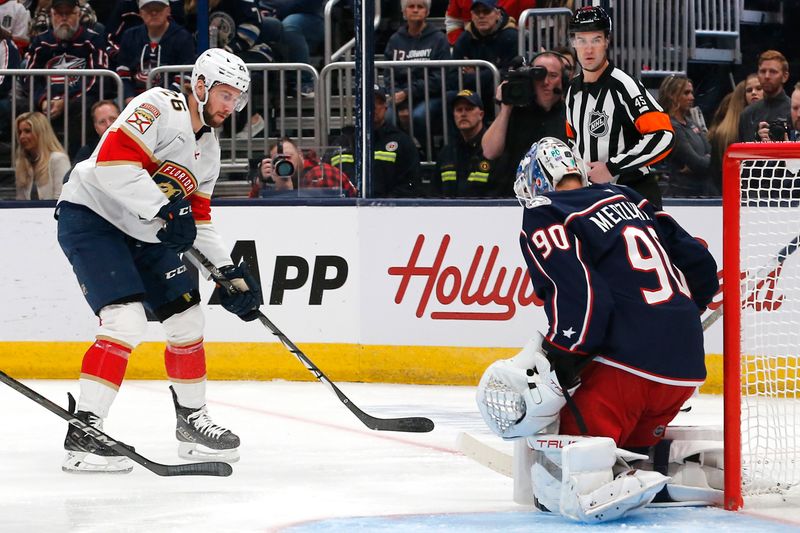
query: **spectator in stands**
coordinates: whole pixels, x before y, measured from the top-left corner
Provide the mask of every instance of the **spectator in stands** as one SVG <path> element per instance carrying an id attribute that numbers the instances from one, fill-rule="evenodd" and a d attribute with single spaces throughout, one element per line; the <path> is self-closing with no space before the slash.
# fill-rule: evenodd
<path id="1" fill-rule="evenodd" d="M 50 12 L 53 26 L 45 32 L 34 37 L 26 53 L 27 69 L 104 69 L 108 67 L 106 50 L 106 40 L 93 30 L 80 24 L 80 10 L 78 0 L 53 0 Z M 79 76 L 69 77 L 66 84 L 66 94 L 64 79 L 60 74 L 48 77 L 40 76 L 33 77 L 33 100 L 35 109 L 47 115 L 51 120 L 58 119 L 53 128 L 59 133 L 64 131 L 64 123 L 65 97 L 69 102 L 70 115 L 66 120 L 69 138 L 68 153 L 75 153 L 82 143 L 80 137 L 82 129 L 82 121 L 80 101 L 84 98 L 88 108 L 98 97 L 97 77 L 92 76 L 85 77 Z"/>
<path id="2" fill-rule="evenodd" d="M 563 98 L 564 85 L 567 81 L 565 68 L 566 60 L 562 55 L 551 51 L 546 51 L 534 56 L 530 65 L 535 68 L 532 72 L 533 100 L 526 105 L 512 105 L 503 99 L 504 87 L 508 82 L 504 81 L 497 87 L 495 98 L 502 103 L 497 117 L 483 136 L 482 145 L 484 155 L 496 164 L 497 195 L 514 197 L 513 184 L 519 162 L 533 143 L 544 137 L 555 137 L 566 141 L 566 113 Z"/>
<path id="3" fill-rule="evenodd" d="M 57 2 L 51 0 L 38 0 L 33 19 L 31 33 L 34 36 L 46 32 L 52 25 L 51 7 Z M 90 28 L 100 35 L 105 35 L 105 26 L 99 22 L 95 12 L 87 0 L 78 0 L 78 4 L 80 11 L 79 21 L 81 25 Z"/>
<path id="4" fill-rule="evenodd" d="M 443 132 L 442 116 L 443 96 L 441 92 L 441 70 L 437 68 L 431 69 L 427 72 L 427 88 L 424 68 L 411 68 L 409 81 L 409 69 L 395 68 L 387 74 L 388 85 L 394 105 L 408 100 L 411 111 L 413 135 L 426 147 L 430 139 L 426 124 L 426 117 L 430 118 L 431 130 L 430 134 L 435 135 Z M 446 35 L 426 22 L 430 8 L 430 0 L 400 0 L 406 24 L 390 37 L 384 55 L 387 60 L 396 61 L 447 60 L 451 59 L 450 49 Z M 390 122 L 395 122 L 395 118 L 391 115 Z"/>
<path id="5" fill-rule="evenodd" d="M 16 200 L 55 200 L 60 195 L 63 177 L 70 167 L 69 159 L 46 117 L 39 112 L 28 112 L 18 116 L 16 121 L 17 139 L 17 148 L 15 166 Z"/>
<path id="6" fill-rule="evenodd" d="M 12 38 L 14 42 L 19 50 L 24 53 L 30 41 L 30 33 L 29 29 L 31 22 L 30 12 L 26 9 L 24 5 L 16 0 L 0 0 L 0 39 Z"/>
<path id="7" fill-rule="evenodd" d="M 711 161 L 709 170 L 713 185 L 717 191 L 722 191 L 722 159 L 725 151 L 730 144 L 737 142 L 739 133 L 739 123 L 742 112 L 748 105 L 748 97 L 746 91 L 747 81 L 742 81 L 737 84 L 732 92 L 723 97 L 715 113 L 708 131 L 708 138 L 711 145 Z M 757 74 L 749 74 L 746 80 L 757 79 Z"/>
<path id="8" fill-rule="evenodd" d="M 790 111 L 791 119 L 791 129 L 788 140 L 796 141 L 800 140 L 800 82 L 798 82 L 794 85 L 794 89 L 791 96 L 791 107 Z"/>
<path id="9" fill-rule="evenodd" d="M 11 140 L 12 128 L 12 122 L 11 113 L 12 109 L 11 100 L 11 96 L 14 85 L 14 76 L 0 76 L 0 141 L 7 142 Z M 21 65 L 21 60 L 20 53 L 14 41 L 11 38 L 7 37 L 0 40 L 0 68 L 5 69 L 18 69 Z M 17 113 L 20 113 L 20 107 L 24 103 L 17 101 Z"/>
<path id="10" fill-rule="evenodd" d="M 749 105 L 758 100 L 763 99 L 763 89 L 756 73 L 750 73 L 745 80 L 745 93 L 746 105 Z"/>
<path id="11" fill-rule="evenodd" d="M 139 0 L 140 14 L 144 24 L 133 27 L 126 31 L 122 37 L 120 49 L 117 56 L 117 73 L 123 81 L 125 105 L 137 95 L 146 90 L 148 77 L 151 70 L 157 67 L 167 65 L 189 65 L 194 63 L 195 57 L 194 39 L 187 30 L 170 19 L 170 11 L 169 0 Z M 171 89 L 181 92 L 181 73 L 174 73 L 172 77 Z M 165 85 L 159 76 L 153 82 L 157 85 Z"/>
<path id="12" fill-rule="evenodd" d="M 128 29 L 136 27 L 143 24 L 143 20 L 140 14 L 138 0 L 123 0 L 115 4 L 113 10 L 108 18 L 101 18 L 101 20 L 106 20 L 108 24 L 108 42 L 109 46 L 108 50 L 111 64 L 116 65 L 116 55 L 119 51 L 121 40 L 123 35 Z M 181 26 L 186 27 L 184 11 L 184 0 L 168 0 L 170 9 L 170 19 Z M 99 11 L 100 6 L 94 6 Z"/>
<path id="13" fill-rule="evenodd" d="M 120 113 L 120 109 L 113 100 L 102 100 L 93 104 L 91 108 L 91 114 L 93 126 L 97 136 L 90 139 L 89 142 L 81 147 L 73 159 L 73 164 L 76 164 L 90 157 L 97 145 L 100 139 L 105 132 L 118 117 Z"/>
<path id="14" fill-rule="evenodd" d="M 790 98 L 786 93 L 783 86 L 789 78 L 788 63 L 783 54 L 774 50 L 768 50 L 759 55 L 758 66 L 758 78 L 762 88 L 764 98 L 747 107 L 740 117 L 738 140 L 744 142 L 759 141 L 769 139 L 767 135 L 769 124 L 777 121 L 788 124 L 790 116 Z"/>
<path id="15" fill-rule="evenodd" d="M 491 196 L 495 193 L 496 185 L 493 180 L 492 168 L 493 163 L 483 155 L 481 141 L 485 131 L 483 103 L 479 95 L 467 89 L 458 92 L 453 102 L 453 110 L 454 120 L 459 133 L 450 143 L 443 147 L 438 155 L 436 176 L 431 180 L 436 194 L 447 197 L 482 197 Z"/>
<path id="16" fill-rule="evenodd" d="M 383 88 L 375 84 L 374 93 L 374 106 L 372 144 L 372 150 L 374 159 L 372 176 L 367 176 L 367 180 L 371 180 L 365 186 L 369 197 L 412 197 L 421 195 L 419 154 L 412 138 L 393 124 L 386 120 L 387 110 L 387 96 Z M 329 143 L 333 146 L 342 146 L 343 152 L 332 159 L 331 163 L 335 166 L 340 164 L 343 171 L 350 176 L 355 176 L 355 134 L 352 127 L 343 128 L 341 136 L 333 138 Z"/>
<path id="17" fill-rule="evenodd" d="M 709 171 L 711 147 L 704 133 L 691 117 L 690 111 L 694 104 L 693 82 L 686 77 L 673 75 L 664 79 L 659 88 L 659 104 L 669 116 L 674 131 L 675 139 L 672 151 L 667 159 L 670 179 L 668 195 L 675 197 L 691 197 L 718 194 L 712 188 Z"/>
<path id="18" fill-rule="evenodd" d="M 270 146 L 269 156 L 263 158 L 250 177 L 253 186 L 249 197 L 270 196 L 296 190 L 302 196 L 304 192 L 328 190 L 349 197 L 355 197 L 359 194 L 347 176 L 340 169 L 320 160 L 313 150 L 302 151 L 295 141 L 287 136 Z"/>
<path id="19" fill-rule="evenodd" d="M 471 21 L 467 24 L 466 29 L 459 37 L 453 49 L 452 58 L 458 60 L 465 59 L 484 60 L 493 64 L 503 72 L 510 66 L 512 60 L 517 54 L 517 31 L 516 22 L 497 6 L 497 0 L 473 0 L 471 8 Z M 484 101 L 484 108 L 490 111 L 488 119 L 494 119 L 494 108 L 492 104 L 495 86 L 492 74 L 487 68 L 480 71 L 480 88 Z M 463 84 L 465 88 L 477 89 L 476 75 L 474 67 L 466 67 L 461 70 L 464 74 Z M 455 85 L 451 81 L 451 88 Z"/>
<path id="20" fill-rule="evenodd" d="M 472 20 L 472 8 L 475 3 L 471 0 L 450 0 L 447 9 L 445 17 L 445 22 L 448 42 L 454 46 L 458 39 L 465 29 L 465 25 Z M 536 5 L 536 0 L 497 0 L 498 7 L 515 22 L 515 24 L 519 22 L 521 13 L 525 10 L 534 8 Z M 516 49 L 516 43 L 513 48 Z"/>
<path id="21" fill-rule="evenodd" d="M 279 41 L 282 45 L 282 62 L 311 64 L 311 51 L 316 51 L 322 48 L 324 37 L 324 22 L 323 11 L 325 2 L 321 0 L 258 0 L 263 19 L 262 30 L 266 35 L 268 41 Z M 308 72 L 302 71 L 301 76 L 300 94 L 305 97 L 313 98 L 315 93 L 313 76 Z"/>

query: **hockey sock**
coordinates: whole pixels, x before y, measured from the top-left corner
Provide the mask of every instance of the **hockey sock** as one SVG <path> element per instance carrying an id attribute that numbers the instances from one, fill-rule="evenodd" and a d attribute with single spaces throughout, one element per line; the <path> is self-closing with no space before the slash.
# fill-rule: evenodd
<path id="1" fill-rule="evenodd" d="M 165 350 L 165 363 L 167 374 L 177 395 L 179 404 L 184 407 L 196 409 L 206 404 L 206 368 L 203 340 L 186 346 L 176 346 L 168 344 Z"/>
<path id="2" fill-rule="evenodd" d="M 78 411 L 90 411 L 101 418 L 106 418 L 124 377 L 131 348 L 106 339 L 98 339 L 86 352 L 83 359 L 79 383 L 81 392 L 77 407 Z"/>

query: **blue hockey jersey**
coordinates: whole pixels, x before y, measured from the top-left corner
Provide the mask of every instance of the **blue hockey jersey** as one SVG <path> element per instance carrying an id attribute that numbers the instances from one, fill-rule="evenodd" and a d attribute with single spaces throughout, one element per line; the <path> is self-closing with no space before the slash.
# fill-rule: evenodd
<path id="1" fill-rule="evenodd" d="M 698 386 L 706 377 L 700 313 L 718 290 L 717 265 L 707 249 L 678 225 L 667 213 L 655 211 L 648 201 L 630 188 L 599 183 L 582 189 L 545 193 L 539 206 L 525 209 L 520 242 L 537 295 L 543 300 L 549 324 L 545 338 L 555 349 L 613 366 L 651 380 L 675 385 Z"/>

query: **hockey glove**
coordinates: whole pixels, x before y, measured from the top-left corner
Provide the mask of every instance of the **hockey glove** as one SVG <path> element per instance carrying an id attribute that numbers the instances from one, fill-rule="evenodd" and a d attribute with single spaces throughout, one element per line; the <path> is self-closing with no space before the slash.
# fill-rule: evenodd
<path id="1" fill-rule="evenodd" d="M 157 216 L 165 221 L 164 226 L 157 232 L 156 236 L 168 247 L 179 253 L 186 251 L 193 245 L 197 232 L 195 222 L 192 215 L 190 203 L 185 199 L 181 199 L 165 205 L 158 212 Z"/>
<path id="2" fill-rule="evenodd" d="M 247 322 L 254 320 L 258 317 L 258 311 L 261 301 L 261 289 L 258 283 L 248 270 L 247 263 L 243 262 L 238 266 L 230 265 L 220 268 L 220 272 L 230 281 L 234 288 L 232 291 L 220 290 L 220 304 L 228 311 L 236 315 L 241 319 Z"/>

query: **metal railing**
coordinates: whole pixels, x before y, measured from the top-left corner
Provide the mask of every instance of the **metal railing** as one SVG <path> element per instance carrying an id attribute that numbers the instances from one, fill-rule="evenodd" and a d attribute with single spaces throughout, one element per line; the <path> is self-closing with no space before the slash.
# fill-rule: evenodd
<path id="1" fill-rule="evenodd" d="M 352 58 L 351 54 L 355 46 L 355 38 L 352 38 L 338 49 L 333 51 L 333 22 L 332 18 L 333 9 L 341 0 L 328 0 L 324 7 L 324 65 L 328 65 L 329 63 Z M 378 30 L 381 18 L 381 0 L 375 0 L 375 15 L 373 24 L 374 30 Z"/>
<path id="2" fill-rule="evenodd" d="M 68 94 L 68 89 L 79 82 L 81 89 L 81 96 L 75 101 L 64 99 L 63 119 L 57 124 L 56 133 L 68 151 L 70 146 L 71 134 L 76 134 L 74 121 L 80 121 L 80 146 L 86 143 L 88 128 L 91 128 L 90 109 L 94 101 L 104 99 L 116 99 L 122 110 L 122 82 L 119 76 L 113 71 L 101 69 L 0 69 L 0 76 L 12 76 L 12 90 L 9 96 L 11 100 L 11 138 L 10 167 L 0 166 L 0 172 L 14 171 L 14 162 L 17 148 L 15 140 L 16 136 L 14 129 L 17 116 L 24 112 L 40 110 L 38 102 L 34 102 L 35 82 L 37 78 L 44 78 L 44 96 L 47 101 L 52 100 L 54 86 L 63 87 L 63 92 L 58 94 Z M 48 110 L 44 113 L 52 123 L 54 118 L 48 105 Z M 95 78 L 93 87 L 86 93 L 91 78 Z M 53 81 L 54 77 L 62 81 Z"/>
<path id="3" fill-rule="evenodd" d="M 320 145 L 320 118 L 323 114 L 319 97 L 307 98 L 301 95 L 301 75 L 304 71 L 312 76 L 316 97 L 319 93 L 319 75 L 312 66 L 302 63 L 252 63 L 246 64 L 251 74 L 251 87 L 248 93 L 248 104 L 240 117 L 232 115 L 229 129 L 224 127 L 220 132 L 222 171 L 247 171 L 250 158 L 259 157 L 268 151 L 270 140 L 286 136 L 297 139 L 301 146 L 305 144 Z M 163 86 L 168 87 L 174 78 L 171 74 L 190 75 L 193 65 L 173 65 L 155 68 L 150 71 L 147 84 L 148 88 L 154 85 L 154 80 L 160 77 Z M 263 122 L 263 133 L 254 131 L 250 124 L 259 114 Z M 241 118 L 246 118 L 240 126 Z"/>
<path id="4" fill-rule="evenodd" d="M 545 50 L 551 50 L 560 46 L 569 46 L 568 26 L 573 14 L 572 10 L 565 8 L 536 8 L 526 10 L 521 13 L 518 28 L 518 54 L 524 57 L 528 57 L 533 54 Z"/>
<path id="5" fill-rule="evenodd" d="M 425 133 L 416 137 L 425 139 L 423 149 L 426 159 L 422 162 L 433 163 L 434 131 L 441 131 L 443 144 L 448 144 L 450 134 L 448 126 L 453 117 L 448 102 L 457 91 L 465 88 L 473 90 L 482 96 L 485 89 L 478 80 L 483 69 L 488 70 L 492 76 L 492 92 L 500 81 L 500 72 L 494 64 L 481 60 L 440 60 L 428 61 L 376 61 L 374 65 L 376 72 L 375 79 L 388 90 L 389 94 L 395 94 L 399 78 L 405 78 L 406 85 L 410 85 L 411 79 L 419 79 L 421 69 L 426 88 L 424 97 L 425 107 Z M 355 104 L 354 85 L 347 80 L 352 80 L 355 62 L 336 62 L 325 66 L 320 73 L 320 90 L 323 97 L 322 103 L 324 112 L 321 117 L 322 144 L 327 144 L 327 135 L 332 128 L 338 129 L 353 122 Z M 471 86 L 465 82 L 465 75 L 463 71 L 465 67 L 475 69 L 476 84 Z M 437 116 L 433 116 L 430 110 L 430 102 L 440 98 L 443 104 Z M 440 80 L 437 87 L 430 88 L 430 70 L 439 70 Z M 408 94 L 408 106 L 410 110 L 421 103 Z M 410 121 L 408 133 L 415 138 L 413 120 Z"/>

